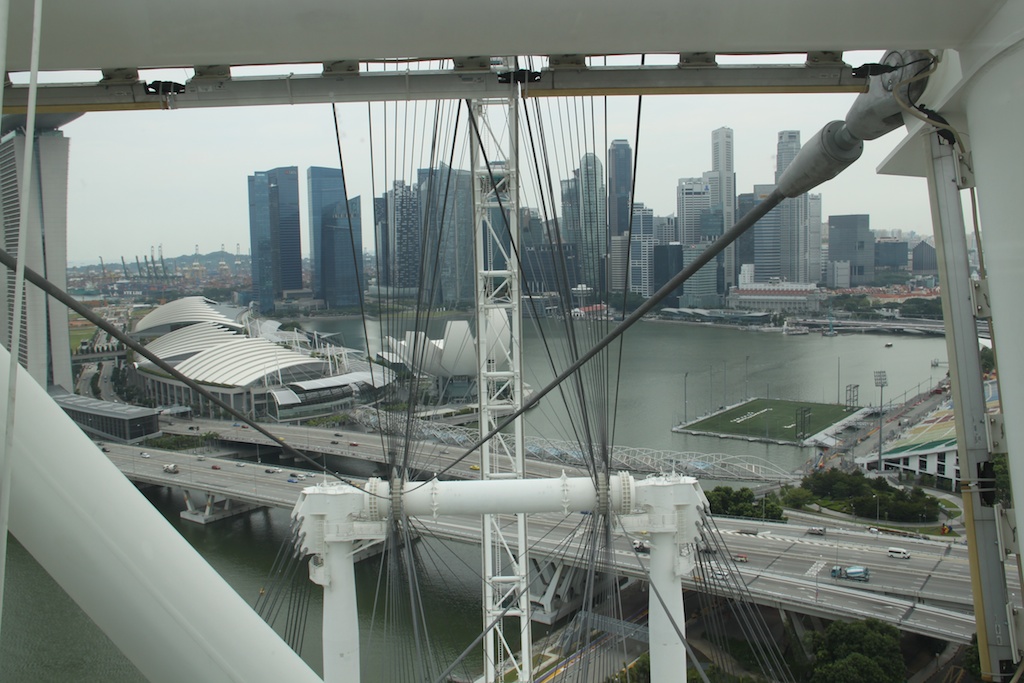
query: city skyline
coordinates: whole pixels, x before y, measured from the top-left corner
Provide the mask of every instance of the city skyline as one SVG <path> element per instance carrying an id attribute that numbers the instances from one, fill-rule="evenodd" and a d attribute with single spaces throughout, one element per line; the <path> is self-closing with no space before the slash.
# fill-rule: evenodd
<path id="1" fill-rule="evenodd" d="M 63 128 L 70 141 L 68 257 L 71 264 L 128 259 L 162 244 L 165 254 L 205 253 L 249 242 L 245 179 L 253 168 L 339 166 L 331 110 L 326 104 L 307 106 L 89 114 Z M 635 202 L 644 204 L 658 216 L 673 215 L 677 180 L 708 169 L 711 132 L 724 126 L 734 130 L 736 195 L 774 180 L 777 134 L 784 130 L 799 130 L 805 141 L 828 121 L 845 115 L 854 95 L 699 95 L 645 97 L 639 143 L 632 137 L 636 126 L 636 97 L 608 98 L 608 139 L 595 141 L 602 165 L 612 139 L 626 139 L 637 154 Z M 874 169 L 903 136 L 897 133 L 866 144 L 864 156 L 844 174 L 820 187 L 823 219 L 832 214 L 871 214 L 874 228 L 932 233 L 924 179 L 875 175 Z M 388 186 L 370 178 L 367 104 L 338 106 L 346 174 L 351 196 L 378 197 Z M 374 245 L 371 212 L 363 212 L 363 245 Z M 561 179 L 568 178 L 580 158 L 561 159 L 562 170 L 551 169 Z M 310 245 L 303 239 L 302 255 L 309 256 Z M 303 177 L 300 197 L 307 195 Z"/>

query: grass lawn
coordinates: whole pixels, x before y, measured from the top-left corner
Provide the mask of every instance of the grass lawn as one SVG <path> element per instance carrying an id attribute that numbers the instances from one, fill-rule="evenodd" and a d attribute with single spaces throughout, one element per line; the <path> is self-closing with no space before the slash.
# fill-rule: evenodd
<path id="1" fill-rule="evenodd" d="M 810 436 L 826 429 L 854 412 L 840 405 L 769 399 L 753 399 L 743 404 L 692 424 L 688 427 L 694 430 L 743 437 L 756 437 L 777 440 L 797 441 L 798 410 L 802 408 L 809 409 L 805 436 Z"/>
<path id="2" fill-rule="evenodd" d="M 81 341 L 88 340 L 92 338 L 96 330 L 95 326 L 91 325 L 84 327 L 72 328 L 69 333 L 70 348 L 74 351 L 79 349 Z"/>
<path id="3" fill-rule="evenodd" d="M 951 520 L 961 515 L 961 509 L 954 504 L 944 499 L 939 499 L 939 504 Z"/>

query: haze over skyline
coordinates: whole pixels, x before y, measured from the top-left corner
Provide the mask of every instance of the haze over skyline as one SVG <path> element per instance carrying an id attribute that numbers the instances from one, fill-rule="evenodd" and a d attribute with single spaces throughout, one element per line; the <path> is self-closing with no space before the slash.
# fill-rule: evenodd
<path id="1" fill-rule="evenodd" d="M 339 167 L 330 105 L 290 106 L 95 113 L 85 115 L 62 129 L 71 141 L 68 200 L 68 260 L 75 265 L 134 258 L 161 244 L 166 257 L 220 250 L 249 252 L 247 177 L 254 172 L 282 166 L 299 167 L 302 220 L 302 254 L 308 256 L 305 176 L 308 166 Z M 675 185 L 680 177 L 698 176 L 711 168 L 711 131 L 722 126 L 734 129 L 737 194 L 751 191 L 754 184 L 774 182 L 777 133 L 783 130 L 799 130 L 804 143 L 828 121 L 843 118 L 856 95 L 849 94 L 807 95 L 716 95 L 648 96 L 643 99 L 639 144 L 635 139 L 637 97 L 595 99 L 593 105 L 600 115 L 607 108 L 607 133 L 598 125 L 595 148 L 603 155 L 612 139 L 626 138 L 638 153 L 635 201 L 644 203 L 660 216 L 675 214 Z M 872 229 L 913 231 L 932 234 L 925 179 L 876 175 L 875 168 L 904 135 L 897 130 L 882 139 L 866 143 L 863 157 L 843 174 L 813 191 L 822 193 L 822 220 L 833 214 L 869 213 Z M 384 192 L 380 143 L 375 143 L 376 184 L 370 181 L 370 128 L 367 104 L 347 104 L 336 107 L 350 195 L 363 197 L 363 248 L 373 249 L 371 198 Z M 431 163 L 422 148 L 428 133 L 408 126 L 400 141 L 406 175 Z M 572 152 L 552 164 L 552 176 L 568 177 L 580 159 Z M 383 120 L 381 105 L 373 105 L 373 139 L 379 139 Z M 523 196 L 522 204 L 537 207 L 534 196 Z M 470 163 L 455 158 L 454 167 L 468 168 Z M 392 124 L 396 105 L 389 105 L 388 119 Z"/>

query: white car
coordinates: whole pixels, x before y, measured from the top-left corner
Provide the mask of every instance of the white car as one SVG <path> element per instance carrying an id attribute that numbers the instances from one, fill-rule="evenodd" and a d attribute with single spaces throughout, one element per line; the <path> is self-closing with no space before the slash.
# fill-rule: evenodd
<path id="1" fill-rule="evenodd" d="M 151 456 L 148 452 L 142 451 L 141 450 L 140 455 L 143 458 L 150 458 Z"/>

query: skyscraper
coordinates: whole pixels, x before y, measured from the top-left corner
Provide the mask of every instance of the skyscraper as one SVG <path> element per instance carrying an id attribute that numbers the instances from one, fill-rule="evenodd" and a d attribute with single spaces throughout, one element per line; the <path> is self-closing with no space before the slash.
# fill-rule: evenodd
<path id="1" fill-rule="evenodd" d="M 653 270 L 653 251 L 658 242 L 654 234 L 654 221 L 653 210 L 641 203 L 633 204 L 632 218 L 632 232 L 628 233 L 630 242 L 629 251 L 629 291 L 648 298 L 654 291 L 652 286 Z M 609 289 L 616 291 L 620 288 L 614 281 Z"/>
<path id="2" fill-rule="evenodd" d="M 754 251 L 755 281 L 760 282 L 767 282 L 780 279 L 782 276 L 780 264 L 781 260 L 781 226 L 780 221 L 782 213 L 782 206 L 776 206 L 753 226 L 754 238 Z M 753 194 L 756 202 L 762 202 L 775 188 L 775 184 L 769 185 L 754 185 Z"/>
<path id="3" fill-rule="evenodd" d="M 437 251 L 426 255 L 432 271 L 437 276 L 433 283 L 433 299 L 437 304 L 452 307 L 473 303 L 475 296 L 475 215 L 472 192 L 472 175 L 470 171 L 451 168 L 446 164 L 442 164 L 436 169 L 420 169 L 418 195 L 420 199 L 422 227 L 428 245 L 438 245 Z M 503 218 L 498 213 L 491 220 L 503 222 Z M 506 233 L 500 222 L 497 226 L 499 234 Z"/>
<path id="4" fill-rule="evenodd" d="M 712 172 L 718 174 L 717 192 L 711 196 L 712 204 L 721 204 L 723 220 L 725 229 L 731 228 L 736 223 L 736 196 L 734 158 L 733 130 L 727 126 L 712 131 Z M 736 246 L 733 242 L 724 251 L 724 282 L 726 289 L 734 286 L 738 267 L 736 259 Z"/>
<path id="5" fill-rule="evenodd" d="M 798 197 L 785 199 L 779 206 L 779 276 L 782 280 L 792 282 L 806 282 L 810 280 L 807 269 L 807 247 L 808 241 L 807 228 L 808 200 L 805 194 Z M 776 183 L 799 152 L 801 146 L 800 131 L 788 130 L 778 132 L 777 148 Z"/>
<path id="6" fill-rule="evenodd" d="M 578 193 L 579 227 L 577 250 L 581 265 L 581 275 L 583 283 L 595 289 L 604 290 L 604 278 L 603 266 L 608 248 L 607 198 L 602 165 L 596 154 L 588 152 L 580 159 L 580 165 L 575 174 Z"/>
<path id="7" fill-rule="evenodd" d="M 701 242 L 700 227 L 700 213 L 710 207 L 710 188 L 703 178 L 680 178 L 677 183 L 677 229 L 680 242 L 685 245 L 695 244 Z"/>
<path id="8" fill-rule="evenodd" d="M 875 260 L 874 237 L 870 229 L 869 216 L 865 214 L 829 216 L 829 262 L 850 262 L 850 286 L 873 284 L 875 278 L 874 269 Z"/>
<path id="9" fill-rule="evenodd" d="M 297 167 L 281 167 L 249 176 L 248 183 L 253 297 L 262 313 L 273 311 L 275 299 L 281 299 L 285 291 L 302 290 L 302 275 Z"/>
<path id="10" fill-rule="evenodd" d="M 630 198 L 632 186 L 632 151 L 628 141 L 623 139 L 612 140 L 608 153 L 608 203 L 607 212 L 610 236 L 622 235 L 629 230 L 630 208 Z"/>
<path id="11" fill-rule="evenodd" d="M 382 284 L 395 288 L 414 291 L 419 289 L 422 260 L 421 218 L 418 187 L 397 180 L 393 182 L 391 191 L 385 193 L 383 202 L 379 205 L 375 202 L 375 208 L 379 206 L 385 213 L 385 217 L 375 216 L 377 226 L 386 230 L 386 235 L 378 237 L 378 242 L 387 245 L 386 258 L 379 257 Z"/>
<path id="12" fill-rule="evenodd" d="M 362 246 L 360 198 L 347 199 L 340 169 L 310 167 L 307 171 L 307 181 L 311 263 L 313 275 L 313 291 L 316 298 L 323 300 L 328 308 L 339 308 L 359 305 L 362 282 Z"/>
<path id="13" fill-rule="evenodd" d="M 52 283 L 62 289 L 67 288 L 67 190 L 69 142 L 59 130 L 36 127 L 34 150 L 34 176 L 30 206 L 27 215 L 28 240 L 26 245 L 19 245 L 20 188 L 27 147 L 25 133 L 21 129 L 5 134 L 0 141 L 0 181 L 5 189 L 2 195 L 3 247 L 11 256 L 23 258 L 26 266 L 46 277 Z M 44 293 L 26 282 L 22 301 L 24 318 L 20 333 L 19 362 L 40 385 L 60 385 L 69 391 L 73 390 L 69 342 L 68 312 L 61 304 L 53 305 Z M 0 289 L 0 340 L 10 350 L 14 309 L 15 285 L 14 271 L 5 271 L 5 286 Z"/>
<path id="14" fill-rule="evenodd" d="M 814 283 L 823 281 L 822 246 L 822 209 L 821 194 L 808 194 L 807 233 L 807 282 Z"/>

